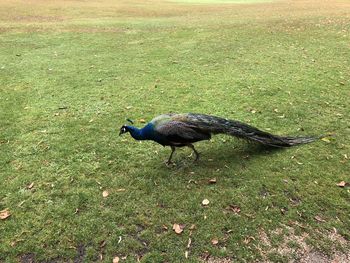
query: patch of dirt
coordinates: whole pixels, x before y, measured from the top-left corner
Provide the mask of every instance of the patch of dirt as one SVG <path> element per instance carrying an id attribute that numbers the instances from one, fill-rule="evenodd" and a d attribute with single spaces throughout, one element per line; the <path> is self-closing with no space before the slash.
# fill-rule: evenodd
<path id="1" fill-rule="evenodd" d="M 262 230 L 259 233 L 259 239 L 262 244 L 262 247 L 257 247 L 263 259 L 257 262 L 264 263 L 269 263 L 271 262 L 268 257 L 269 254 L 277 254 L 282 256 L 287 259 L 291 263 L 346 263 L 350 262 L 350 250 L 343 250 L 349 252 L 345 253 L 334 250 L 331 256 L 327 256 L 320 251 L 315 250 L 311 245 L 307 244 L 306 241 L 310 234 L 304 232 L 300 235 L 296 235 L 294 228 L 287 226 L 282 227 L 270 232 L 269 234 Z M 324 235 L 335 244 L 341 245 L 345 249 L 350 247 L 350 242 L 336 232 L 337 231 L 326 233 L 317 232 Z M 219 258 L 206 255 L 206 257 L 202 257 L 201 262 L 216 263 L 231 263 L 236 261 L 228 258 Z M 283 240 L 279 243 L 277 247 L 273 246 L 270 237 L 279 236 L 283 235 Z"/>
<path id="2" fill-rule="evenodd" d="M 310 236 L 305 232 L 300 235 L 295 234 L 294 228 L 287 226 L 283 226 L 283 228 L 279 228 L 271 232 L 270 236 L 279 236 L 283 235 L 283 239 L 277 247 L 272 246 L 269 236 L 265 231 L 261 230 L 259 234 L 259 238 L 265 248 L 260 249 L 261 255 L 264 259 L 263 262 L 270 262 L 267 256 L 273 253 L 278 254 L 288 259 L 288 262 L 292 262 L 309 263 L 345 263 L 350 262 L 350 251 L 345 254 L 339 251 L 334 250 L 331 256 L 328 256 L 319 251 L 315 250 L 311 245 L 307 244 L 306 240 Z M 327 237 L 334 244 L 338 244 L 344 248 L 348 248 L 350 246 L 350 242 L 344 239 L 342 236 L 335 232 L 329 233 L 324 233 L 318 232 Z M 285 230 L 288 234 L 283 234 Z"/>
<path id="3" fill-rule="evenodd" d="M 23 15 L 21 16 L 15 16 L 11 19 L 13 19 L 13 21 L 22 22 L 57 22 L 64 21 L 64 18 L 62 17 L 54 16 L 50 16 L 32 15 Z"/>
<path id="4" fill-rule="evenodd" d="M 304 257 L 297 261 L 293 261 L 295 262 L 302 263 L 346 263 L 350 262 L 350 257 L 349 253 L 348 255 L 337 253 L 336 253 L 330 258 L 318 252 L 313 251 L 306 255 Z"/>
<path id="5" fill-rule="evenodd" d="M 74 258 L 74 263 L 80 263 L 84 262 L 85 252 L 86 254 L 86 249 L 84 245 L 85 244 L 79 244 L 77 247 L 77 255 L 75 259 Z"/>
<path id="6" fill-rule="evenodd" d="M 204 262 L 213 263 L 232 263 L 234 262 L 230 259 L 226 258 L 218 258 L 210 257 Z"/>
<path id="7" fill-rule="evenodd" d="M 35 27 L 39 25 L 45 30 L 67 30 L 67 27 L 62 28 L 51 25 L 68 23 L 68 29 L 71 22 L 73 32 L 75 22 L 80 20 L 85 21 L 93 21 L 97 19 L 106 19 L 106 21 L 113 19 L 120 20 L 121 18 L 125 20 L 139 18 L 143 19 L 150 18 L 170 18 L 179 19 L 184 23 L 191 25 L 196 25 L 198 19 L 202 20 L 204 15 L 207 22 L 215 19 L 219 14 L 222 19 L 226 18 L 230 21 L 251 20 L 270 23 L 275 27 L 285 30 L 303 30 L 305 21 L 299 21 L 299 19 L 325 16 L 318 26 L 333 24 L 337 24 L 341 23 L 346 26 L 348 24 L 350 5 L 349 1 L 339 0 L 326 1 L 310 0 L 276 1 L 262 3 L 242 4 L 194 4 L 156 0 L 146 1 L 141 0 L 129 1 L 100 0 L 82 1 L 56 1 L 34 0 L 23 1 L 13 0 L 2 0 L 2 7 L 0 10 L 0 20 L 9 25 L 23 27 L 24 23 L 28 23 Z M 15 26 L 10 29 L 16 30 Z M 233 26 L 229 22 L 228 26 Z M 332 19 L 328 18 L 333 15 Z"/>
<path id="8" fill-rule="evenodd" d="M 29 253 L 22 255 L 19 260 L 22 263 L 34 263 L 35 261 L 35 255 L 32 253 Z"/>

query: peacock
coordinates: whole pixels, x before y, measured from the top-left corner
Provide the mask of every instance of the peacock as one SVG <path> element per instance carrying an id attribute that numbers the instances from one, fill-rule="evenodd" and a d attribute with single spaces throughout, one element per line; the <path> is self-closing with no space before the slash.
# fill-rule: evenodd
<path id="1" fill-rule="evenodd" d="M 152 140 L 162 145 L 171 147 L 171 153 L 166 163 L 168 166 L 172 163 L 171 161 L 176 148 L 186 146 L 192 149 L 195 155 L 195 161 L 199 160 L 199 154 L 192 143 L 204 140 L 210 140 L 213 134 L 225 134 L 255 142 L 268 146 L 275 147 L 289 147 L 312 142 L 319 138 L 311 136 L 300 137 L 280 136 L 271 134 L 260 130 L 252 126 L 239 121 L 227 119 L 210 115 L 194 113 L 187 113 L 179 114 L 171 113 L 169 114 L 163 114 L 156 117 L 140 129 L 136 127 L 128 125 L 123 125 L 120 129 L 119 135 L 129 132 L 134 139 L 139 140 Z"/>

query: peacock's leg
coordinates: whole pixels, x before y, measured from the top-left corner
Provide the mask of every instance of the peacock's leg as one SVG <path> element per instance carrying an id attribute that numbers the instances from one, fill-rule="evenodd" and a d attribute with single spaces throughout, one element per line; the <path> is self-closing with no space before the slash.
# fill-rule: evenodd
<path id="1" fill-rule="evenodd" d="M 196 162 L 199 158 L 199 154 L 196 150 L 193 144 L 188 144 L 187 146 L 192 149 L 196 156 L 195 160 Z"/>
<path id="2" fill-rule="evenodd" d="M 167 162 L 165 163 L 168 165 L 169 165 L 173 162 L 171 161 L 174 151 L 175 153 L 175 147 L 174 146 L 170 146 L 172 151 L 171 152 L 171 153 Z"/>

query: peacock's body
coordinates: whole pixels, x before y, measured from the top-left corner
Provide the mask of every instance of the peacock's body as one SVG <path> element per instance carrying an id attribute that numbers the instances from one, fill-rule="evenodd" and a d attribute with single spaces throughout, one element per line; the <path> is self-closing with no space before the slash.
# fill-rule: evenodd
<path id="1" fill-rule="evenodd" d="M 183 114 L 164 114 L 156 117 L 141 129 L 131 126 L 125 125 L 120 128 L 120 135 L 124 133 L 129 132 L 134 139 L 139 140 L 152 140 L 164 146 L 170 146 L 172 151 L 167 162 L 169 165 L 176 147 L 181 147 L 186 146 L 191 148 L 194 152 L 196 156 L 196 161 L 199 157 L 199 153 L 194 148 L 193 143 L 204 140 L 209 140 L 212 134 L 226 134 L 240 138 L 260 143 L 264 145 L 275 147 L 289 147 L 314 141 L 318 137 L 294 137 L 274 135 L 260 130 L 247 124 L 237 121 L 209 115 L 190 113 Z"/>

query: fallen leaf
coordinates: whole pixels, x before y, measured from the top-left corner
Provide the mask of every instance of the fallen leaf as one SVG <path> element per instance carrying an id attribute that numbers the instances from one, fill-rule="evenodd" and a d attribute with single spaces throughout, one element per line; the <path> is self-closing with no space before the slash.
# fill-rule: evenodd
<path id="1" fill-rule="evenodd" d="M 104 239 L 101 243 L 100 241 L 100 248 L 102 248 L 106 246 L 106 242 Z"/>
<path id="2" fill-rule="evenodd" d="M 187 260 L 188 256 L 188 251 L 185 251 L 185 257 Z"/>
<path id="3" fill-rule="evenodd" d="M 139 122 L 142 123 L 146 123 L 146 120 L 144 119 L 140 119 Z"/>
<path id="4" fill-rule="evenodd" d="M 219 243 L 218 239 L 215 238 L 211 240 L 211 242 L 213 245 L 217 245 Z"/>
<path id="5" fill-rule="evenodd" d="M 345 187 L 350 186 L 350 183 L 343 181 L 340 182 L 336 184 L 336 185 L 340 187 Z"/>
<path id="6" fill-rule="evenodd" d="M 168 227 L 167 226 L 163 224 L 162 227 L 163 230 L 167 231 L 168 229 Z"/>
<path id="7" fill-rule="evenodd" d="M 217 182 L 216 178 L 213 178 L 208 181 L 210 184 L 215 184 Z"/>
<path id="8" fill-rule="evenodd" d="M 253 240 L 255 240 L 255 238 L 251 236 L 248 236 L 244 238 L 243 242 L 244 244 L 248 244 Z"/>
<path id="9" fill-rule="evenodd" d="M 205 251 L 202 255 L 202 259 L 205 261 L 209 261 L 208 260 L 210 256 L 209 251 Z"/>
<path id="10" fill-rule="evenodd" d="M 321 222 L 327 222 L 325 220 L 320 217 L 321 216 L 316 215 L 314 218 L 316 221 Z"/>
<path id="11" fill-rule="evenodd" d="M 102 195 L 104 198 L 108 197 L 109 193 L 109 192 L 105 190 L 106 191 L 103 191 Z"/>
<path id="12" fill-rule="evenodd" d="M 189 238 L 187 246 L 187 248 L 190 248 L 192 242 L 191 238 Z"/>
<path id="13" fill-rule="evenodd" d="M 123 188 L 118 189 L 115 191 L 119 192 L 123 192 L 127 190 Z"/>
<path id="14" fill-rule="evenodd" d="M 189 229 L 192 230 L 194 230 L 196 227 L 196 225 L 194 224 L 192 224 Z"/>
<path id="15" fill-rule="evenodd" d="M 344 181 L 342 181 L 336 184 L 336 185 L 340 187 L 344 187 L 346 184 L 346 182 Z"/>
<path id="16" fill-rule="evenodd" d="M 32 189 L 34 185 L 34 182 L 33 182 L 27 186 L 27 189 Z"/>
<path id="17" fill-rule="evenodd" d="M 320 139 L 325 142 L 330 143 L 330 140 L 328 138 L 324 137 L 325 138 Z"/>
<path id="18" fill-rule="evenodd" d="M 204 199 L 202 202 L 203 207 L 204 206 L 207 206 L 210 202 L 208 199 Z"/>
<path id="19" fill-rule="evenodd" d="M 185 225 L 180 225 L 175 223 L 173 226 L 173 230 L 174 230 L 176 234 L 181 234 L 183 232 L 184 226 Z"/>
<path id="20" fill-rule="evenodd" d="M 113 258 L 113 263 L 119 263 L 119 259 L 120 261 L 119 256 L 118 258 L 117 256 Z"/>
<path id="21" fill-rule="evenodd" d="M 0 212 L 0 219 L 3 220 L 9 217 L 11 214 L 8 209 L 7 207 L 6 209 L 5 209 L 1 211 Z"/>
<path id="22" fill-rule="evenodd" d="M 239 206 L 237 205 L 230 205 L 225 209 L 227 209 L 237 214 L 241 212 L 241 210 Z"/>

